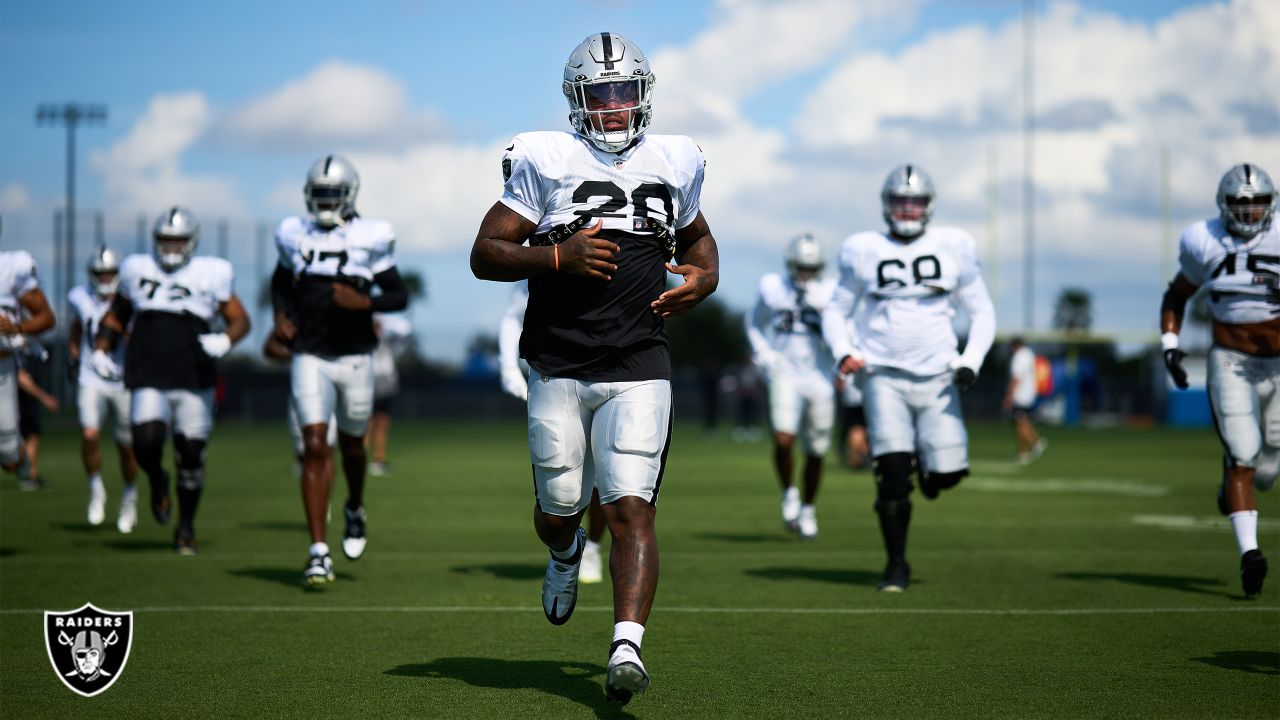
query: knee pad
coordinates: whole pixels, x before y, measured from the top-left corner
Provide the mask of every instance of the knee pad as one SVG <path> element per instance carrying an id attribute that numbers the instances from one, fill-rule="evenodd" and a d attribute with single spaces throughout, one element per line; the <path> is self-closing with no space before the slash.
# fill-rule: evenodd
<path id="1" fill-rule="evenodd" d="M 205 474 L 204 466 L 206 441 L 202 440 L 192 439 L 177 434 L 174 439 L 177 470 L 178 470 L 178 487 L 190 490 L 199 490 L 203 485 Z"/>
<path id="2" fill-rule="evenodd" d="M 158 469 L 161 461 L 166 434 L 166 424 L 158 420 L 132 425 L 132 434 L 135 456 L 141 466 L 145 469 Z"/>
<path id="3" fill-rule="evenodd" d="M 1254 483 L 1257 490 L 1268 491 L 1274 487 L 1277 477 L 1280 473 L 1280 447 L 1267 446 L 1263 448 L 1258 457 L 1258 461 L 1256 466 Z"/>
<path id="4" fill-rule="evenodd" d="M 914 459 L 912 453 L 901 452 L 882 455 L 874 458 L 874 469 L 877 485 L 877 508 L 883 503 L 905 501 L 913 489 L 911 477 L 914 467 Z"/>

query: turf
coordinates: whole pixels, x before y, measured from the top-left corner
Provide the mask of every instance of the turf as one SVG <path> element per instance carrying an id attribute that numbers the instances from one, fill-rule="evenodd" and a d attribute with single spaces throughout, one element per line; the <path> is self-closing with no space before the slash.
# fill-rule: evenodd
<path id="1" fill-rule="evenodd" d="M 917 495 L 909 550 L 914 582 L 901 596 L 875 593 L 884 558 L 872 511 L 872 478 L 830 464 L 819 506 L 820 539 L 805 545 L 782 532 L 767 445 L 706 437 L 694 426 L 678 426 L 659 505 L 662 581 L 643 647 L 654 684 L 623 709 L 605 704 L 602 689 L 611 622 L 609 583 L 584 587 L 575 618 L 562 628 L 546 623 L 537 597 L 546 554 L 530 528 L 531 484 L 522 424 L 397 424 L 393 429 L 393 476 L 369 480 L 369 551 L 358 563 L 336 558 L 338 581 L 323 592 L 306 591 L 300 581 L 308 543 L 284 425 L 219 425 L 209 449 L 210 477 L 198 524 L 201 555 L 179 558 L 170 549 L 171 532 L 143 514 L 137 533 L 122 537 L 113 527 L 119 475 L 108 469 L 108 524 L 93 529 L 84 522 L 85 490 L 73 435 L 48 436 L 43 464 L 51 489 L 21 494 L 10 476 L 0 484 L 0 714 L 6 717 L 544 717 L 799 718 L 818 717 L 1079 718 L 1277 717 L 1280 704 L 1280 497 L 1261 494 L 1261 542 L 1274 567 L 1261 598 L 1241 597 L 1234 539 L 1214 506 L 1219 447 L 1211 431 L 1133 430 L 1051 431 L 1052 445 L 1043 460 L 1026 468 L 1010 463 L 1012 432 L 1002 425 L 972 428 L 973 477 L 932 503 Z M 41 610 L 73 610 L 88 600 L 105 609 L 135 611 L 135 633 L 127 667 L 114 687 L 92 699 L 75 696 L 55 678 L 44 649 Z"/>

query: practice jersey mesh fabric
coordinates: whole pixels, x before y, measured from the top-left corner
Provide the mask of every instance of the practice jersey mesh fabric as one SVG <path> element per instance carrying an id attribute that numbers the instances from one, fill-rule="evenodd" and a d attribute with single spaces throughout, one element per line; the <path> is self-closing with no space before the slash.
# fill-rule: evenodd
<path id="1" fill-rule="evenodd" d="M 127 257 L 121 266 L 118 294 L 132 304 L 134 311 L 125 363 L 124 381 L 127 388 L 147 387 L 161 389 L 200 389 L 213 387 L 216 381 L 216 361 L 205 353 L 198 339 L 199 334 L 211 332 L 211 323 L 222 306 L 232 295 L 233 270 L 229 261 L 219 258 L 198 256 L 172 272 L 165 272 L 150 254 L 137 254 Z"/>
<path id="2" fill-rule="evenodd" d="M 663 320 L 652 313 L 649 306 L 665 289 L 669 249 L 656 224 L 673 232 L 692 223 L 698 214 L 704 163 L 702 153 L 688 137 L 646 134 L 629 150 L 616 154 L 603 152 L 576 134 L 561 132 L 534 132 L 516 136 L 503 157 L 504 193 L 500 202 L 538 226 L 538 235 L 587 215 L 591 224 L 604 220 L 599 236 L 621 247 L 615 259 L 618 268 L 611 281 L 550 272 L 529 278 L 529 299 L 520 346 L 521 354 L 542 376 L 597 381 L 626 381 L 671 378 L 668 341 Z"/>
<path id="3" fill-rule="evenodd" d="M 1219 322 L 1230 324 L 1262 323 L 1280 317 L 1280 231 L 1274 226 L 1247 241 L 1232 236 L 1218 217 L 1195 223 L 1184 230 L 1180 240 L 1180 270 L 1193 285 L 1206 287 L 1212 315 Z"/>
<path id="4" fill-rule="evenodd" d="M 354 217 L 338 227 L 330 229 L 321 228 L 306 218 L 288 217 L 277 228 L 276 239 L 279 264 L 294 277 L 295 288 L 289 313 L 299 332 L 293 346 L 293 351 L 324 356 L 337 356 L 372 352 L 377 344 L 372 310 L 351 310 L 335 306 L 333 302 L 333 282 L 345 283 L 366 294 L 370 294 L 375 276 L 394 267 L 394 233 L 391 225 L 384 221 Z"/>

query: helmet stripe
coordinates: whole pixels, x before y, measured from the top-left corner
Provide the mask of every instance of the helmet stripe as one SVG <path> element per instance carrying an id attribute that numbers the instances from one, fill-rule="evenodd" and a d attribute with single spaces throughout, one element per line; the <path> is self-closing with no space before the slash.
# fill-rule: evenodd
<path id="1" fill-rule="evenodd" d="M 1254 182 L 1252 176 L 1253 175 L 1251 165 L 1245 164 L 1244 166 L 1245 178 L 1246 183 L 1253 186 Z"/>
<path id="2" fill-rule="evenodd" d="M 612 59 L 613 53 L 613 46 L 610 33 L 602 31 L 601 36 L 606 70 L 614 70 L 615 64 Z"/>
<path id="3" fill-rule="evenodd" d="M 329 174 L 330 170 L 334 157 L 333 155 L 329 155 L 326 159 L 323 175 L 327 177 Z"/>
<path id="4" fill-rule="evenodd" d="M 175 206 L 171 209 L 168 224 L 171 225 L 175 224 L 176 218 L 179 212 L 179 208 Z"/>

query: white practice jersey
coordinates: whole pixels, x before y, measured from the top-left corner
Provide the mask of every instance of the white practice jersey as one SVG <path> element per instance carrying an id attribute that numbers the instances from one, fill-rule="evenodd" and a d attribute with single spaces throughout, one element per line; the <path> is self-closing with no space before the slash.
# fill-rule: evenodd
<path id="1" fill-rule="evenodd" d="M 293 349 L 298 352 L 333 356 L 371 352 L 377 343 L 373 328 L 372 312 L 349 310 L 332 305 L 332 282 L 344 282 L 367 294 L 371 292 L 375 276 L 394 267 L 395 234 L 390 223 L 356 216 L 336 228 L 321 228 L 308 218 L 295 216 L 284 219 L 275 233 L 279 265 L 288 270 L 295 280 L 295 293 L 290 313 L 299 333 Z"/>
<path id="2" fill-rule="evenodd" d="M 519 345 L 529 298 L 528 280 L 522 280 L 515 283 L 499 326 L 498 338 L 500 366 L 505 367 L 519 367 Z"/>
<path id="3" fill-rule="evenodd" d="M 123 380 L 108 380 L 95 373 L 85 361 L 95 350 L 94 342 L 102 320 L 110 308 L 114 296 L 102 297 L 86 285 L 80 285 L 72 288 L 68 293 L 67 300 L 74 316 L 74 320 L 80 327 L 80 356 L 82 360 L 78 375 L 78 384 L 106 390 L 115 390 L 123 387 Z M 122 340 L 112 352 L 112 358 L 119 368 L 124 362 L 126 341 Z"/>
<path id="4" fill-rule="evenodd" d="M 1229 324 L 1243 324 L 1263 322 L 1280 317 L 1280 231 L 1275 224 L 1249 241 L 1245 241 L 1232 236 L 1218 217 L 1193 224 L 1184 231 L 1180 240 L 1180 271 L 1193 285 L 1205 287 L 1208 292 L 1212 317 L 1219 322 Z"/>
<path id="5" fill-rule="evenodd" d="M 973 238 L 964 230 L 948 227 L 932 227 L 912 242 L 901 242 L 879 232 L 860 232 L 845 239 L 838 258 L 842 277 L 824 314 L 822 329 L 836 359 L 859 354 L 870 368 L 887 367 L 922 376 L 936 375 L 959 365 L 978 371 L 994 339 L 996 315 L 982 276 Z M 958 340 L 951 324 L 957 304 L 964 305 L 971 319 L 968 342 L 962 356 L 958 351 Z M 857 347 L 850 337 L 846 320 L 860 301 L 862 305 L 856 319 Z"/>
<path id="6" fill-rule="evenodd" d="M 837 281 L 833 278 L 821 278 L 808 283 L 802 288 L 798 288 L 789 277 L 779 273 L 769 273 L 761 278 L 754 308 L 745 320 L 748 338 L 757 357 L 775 357 L 783 366 L 773 369 L 795 375 L 818 372 L 830 377 L 833 373 L 834 359 L 822 335 L 822 312 L 831 299 Z"/>
<path id="7" fill-rule="evenodd" d="M 645 134 L 629 149 L 617 154 L 602 151 L 574 133 L 548 131 L 518 134 L 503 156 L 504 191 L 500 202 L 537 226 L 533 244 L 551 244 L 547 232 L 581 218 L 604 222 L 598 237 L 617 243 L 621 249 L 615 258 L 618 268 L 610 282 L 552 272 L 530 278 L 528 311 L 521 340 L 521 355 L 543 375 L 588 380 L 615 381 L 669 378 L 670 367 L 664 323 L 647 306 L 664 291 L 667 273 L 662 264 L 671 257 L 672 234 L 697 219 L 705 164 L 701 150 L 685 136 Z"/>
<path id="8" fill-rule="evenodd" d="M 125 356 L 125 383 L 128 388 L 149 387 L 160 389 L 201 389 L 213 387 L 216 379 L 214 360 L 205 354 L 197 336 L 209 332 L 222 307 L 233 296 L 233 269 L 230 262 L 221 258 L 198 256 L 171 272 L 162 269 L 151 254 L 135 254 L 127 257 L 120 267 L 118 294 L 133 305 L 129 347 Z"/>
<path id="9" fill-rule="evenodd" d="M 34 260 L 27 251 L 0 251 L 0 312 L 16 324 L 21 320 L 22 314 L 20 298 L 38 287 L 37 272 Z M 0 352 L 7 352 L 21 346 L 26 340 L 22 336 L 14 335 L 8 336 L 0 335 Z"/>

